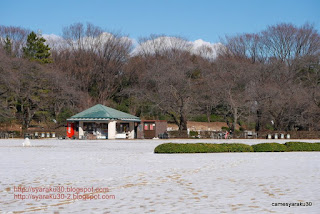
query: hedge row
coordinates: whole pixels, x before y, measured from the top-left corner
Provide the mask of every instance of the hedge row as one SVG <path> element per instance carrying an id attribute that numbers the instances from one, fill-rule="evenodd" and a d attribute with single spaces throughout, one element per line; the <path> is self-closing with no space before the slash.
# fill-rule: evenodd
<path id="1" fill-rule="evenodd" d="M 263 143 L 250 146 L 250 145 L 236 143 L 230 144 L 220 144 L 198 143 L 189 144 L 173 143 L 167 143 L 159 145 L 155 148 L 154 152 L 157 153 L 209 153 L 232 152 L 278 152 L 301 151 L 320 151 L 320 143 L 315 143 L 293 142 L 288 142 L 284 144 L 274 143 Z"/>
<path id="2" fill-rule="evenodd" d="M 287 151 L 320 151 L 320 143 L 312 143 L 296 142 L 288 142 L 284 144 L 287 146 Z"/>
<path id="3" fill-rule="evenodd" d="M 287 151 L 287 146 L 285 144 L 273 143 L 262 143 L 260 144 L 252 145 L 253 151 L 256 152 L 283 152 Z"/>

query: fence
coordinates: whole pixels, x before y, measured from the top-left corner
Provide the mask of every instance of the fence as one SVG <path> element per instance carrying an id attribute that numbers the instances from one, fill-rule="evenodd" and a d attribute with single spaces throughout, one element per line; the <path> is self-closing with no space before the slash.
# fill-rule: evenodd
<path id="1" fill-rule="evenodd" d="M 258 138 L 264 139 L 268 139 L 269 137 L 267 136 L 271 135 L 272 140 L 273 139 L 277 136 L 280 140 L 284 135 L 285 140 L 289 134 L 291 140 L 292 139 L 320 139 L 320 131 L 260 131 L 262 132 L 258 132 Z"/>
<path id="2" fill-rule="evenodd" d="M 320 131 L 268 131 L 252 132 L 248 131 L 240 132 L 238 131 L 233 133 L 227 138 L 242 139 L 252 138 L 267 139 L 280 139 L 320 139 Z M 225 137 L 225 132 L 221 131 L 222 132 L 212 131 L 200 131 L 196 133 L 198 134 L 194 134 L 194 130 L 189 136 L 187 131 L 168 131 L 169 138 L 189 138 L 220 139 L 224 139 Z"/>
<path id="3" fill-rule="evenodd" d="M 12 132 L 0 132 L 0 139 L 5 139 L 14 138 L 15 136 L 16 135 Z"/>

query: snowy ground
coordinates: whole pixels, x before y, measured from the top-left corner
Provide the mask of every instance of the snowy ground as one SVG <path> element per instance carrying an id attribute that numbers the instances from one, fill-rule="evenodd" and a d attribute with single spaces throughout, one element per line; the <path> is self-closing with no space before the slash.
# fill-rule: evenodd
<path id="1" fill-rule="evenodd" d="M 19 140 L 0 140 L 0 213 L 141 213 L 319 213 L 320 207 L 320 152 L 264 153 L 225 153 L 203 154 L 154 154 L 153 150 L 159 144 L 165 142 L 235 142 L 253 144 L 264 142 L 287 142 L 282 140 L 163 140 L 102 141 L 48 140 L 31 140 L 31 147 L 22 147 L 23 138 Z M 89 197 L 93 200 L 73 200 L 74 191 L 66 192 L 66 188 L 70 187 L 83 188 L 106 188 L 110 192 L 78 193 L 84 197 Z M 60 197 L 65 199 L 45 199 L 37 200 L 33 198 L 42 195 L 59 194 L 54 191 L 54 187 L 65 188 L 65 192 L 60 192 Z M 272 203 L 301 203 L 311 202 L 313 206 L 272 206 Z M 18 191 L 17 186 L 29 188 L 29 192 L 22 193 Z M 32 192 L 43 187 L 53 187 L 46 192 Z M 33 199 L 17 199 L 19 194 Z M 109 197 L 109 199 L 93 199 L 99 196 Z"/>

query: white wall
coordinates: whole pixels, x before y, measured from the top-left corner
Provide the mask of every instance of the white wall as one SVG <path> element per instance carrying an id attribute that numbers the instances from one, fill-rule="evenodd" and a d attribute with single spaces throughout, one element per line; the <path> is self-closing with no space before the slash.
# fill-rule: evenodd
<path id="1" fill-rule="evenodd" d="M 79 139 L 83 139 L 84 134 L 83 127 L 83 122 L 81 121 L 79 121 Z"/>
<path id="2" fill-rule="evenodd" d="M 116 137 L 116 121 L 110 121 L 108 124 L 108 139 L 115 139 Z"/>

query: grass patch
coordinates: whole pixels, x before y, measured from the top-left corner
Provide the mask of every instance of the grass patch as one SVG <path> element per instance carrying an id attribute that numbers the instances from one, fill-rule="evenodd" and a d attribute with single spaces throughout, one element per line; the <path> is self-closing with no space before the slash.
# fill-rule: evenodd
<path id="1" fill-rule="evenodd" d="M 246 144 L 234 143 L 229 144 L 225 143 L 221 144 L 199 143 L 192 143 L 188 144 L 178 143 L 167 143 L 161 144 L 156 147 L 154 151 L 156 153 L 212 153 L 235 152 L 279 152 L 302 151 L 320 151 L 320 143 L 315 143 L 293 142 L 288 142 L 284 144 L 274 143 L 262 143 L 250 146 Z"/>

